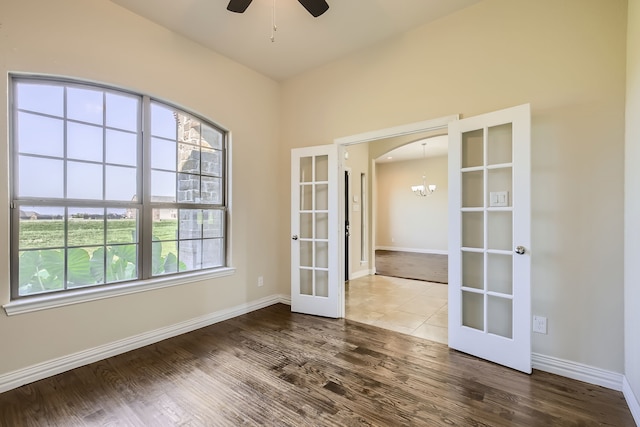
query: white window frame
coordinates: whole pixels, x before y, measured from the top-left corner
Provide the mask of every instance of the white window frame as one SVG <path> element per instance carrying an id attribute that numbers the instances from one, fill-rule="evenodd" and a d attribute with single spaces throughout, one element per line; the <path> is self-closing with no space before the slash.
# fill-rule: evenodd
<path id="1" fill-rule="evenodd" d="M 231 136 L 229 131 L 209 120 L 173 104 L 144 95 L 105 85 L 82 81 L 44 76 L 10 75 L 10 133 L 11 204 L 10 202 L 11 219 L 10 275 L 11 301 L 3 306 L 7 314 L 11 315 L 134 293 L 231 275 L 236 271 L 231 266 L 230 246 L 231 220 L 230 174 Z M 92 205 L 139 207 L 141 215 L 138 220 L 138 250 L 137 279 L 27 295 L 19 295 L 18 274 L 19 268 L 18 251 L 20 217 L 19 206 L 55 204 L 64 208 L 82 206 L 82 201 L 63 199 L 38 200 L 33 198 L 21 199 L 15 198 L 18 181 L 17 166 L 18 156 L 16 143 L 17 133 L 15 126 L 18 111 L 15 100 L 16 87 L 19 82 L 40 82 L 50 85 L 59 85 L 63 87 L 81 87 L 137 97 L 139 99 L 138 160 L 136 170 L 139 177 L 138 190 L 141 201 L 118 204 L 103 200 L 91 201 Z M 223 135 L 222 180 L 222 203 L 215 205 L 210 204 L 177 202 L 168 204 L 151 203 L 149 194 L 151 173 L 149 148 L 151 139 L 149 111 L 152 102 L 174 109 L 214 128 Z M 212 268 L 152 276 L 151 271 L 151 244 L 152 208 L 164 207 L 179 209 L 222 209 L 224 213 L 223 258 L 222 266 Z M 106 164 L 106 158 L 101 163 Z"/>

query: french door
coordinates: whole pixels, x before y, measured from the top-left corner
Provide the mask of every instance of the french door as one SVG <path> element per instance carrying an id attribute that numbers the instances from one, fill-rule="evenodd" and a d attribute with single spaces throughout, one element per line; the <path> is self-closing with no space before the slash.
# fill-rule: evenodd
<path id="1" fill-rule="evenodd" d="M 450 224 L 449 231 L 449 347 L 531 374 L 530 214 L 530 109 L 529 104 L 451 122 L 449 126 L 449 199 Z"/>
<path id="2" fill-rule="evenodd" d="M 340 273 L 338 244 L 339 240 L 338 209 L 338 171 L 337 156 L 338 148 L 335 144 L 325 146 L 307 147 L 292 150 L 291 201 L 291 310 L 295 312 L 336 318 L 340 316 Z"/>

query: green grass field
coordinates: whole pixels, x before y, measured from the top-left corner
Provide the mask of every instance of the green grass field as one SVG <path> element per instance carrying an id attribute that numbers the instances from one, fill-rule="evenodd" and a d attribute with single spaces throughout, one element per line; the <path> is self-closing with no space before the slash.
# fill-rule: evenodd
<path id="1" fill-rule="evenodd" d="M 64 220 L 21 220 L 20 225 L 20 249 L 37 249 L 59 247 L 64 247 Z M 103 245 L 105 241 L 104 220 L 78 219 L 71 219 L 68 224 L 68 246 L 86 247 Z M 136 225 L 136 219 L 108 219 L 106 230 L 106 244 L 114 244 L 135 243 Z M 177 232 L 177 220 L 164 220 L 153 222 L 153 236 L 162 241 L 175 240 Z M 163 256 L 165 251 L 170 251 L 172 245 L 175 252 L 175 246 L 167 242 L 163 247 Z"/>

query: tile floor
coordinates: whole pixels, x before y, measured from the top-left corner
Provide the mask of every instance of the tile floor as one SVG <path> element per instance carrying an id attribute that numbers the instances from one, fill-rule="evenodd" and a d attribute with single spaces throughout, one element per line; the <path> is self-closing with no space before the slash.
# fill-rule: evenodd
<path id="1" fill-rule="evenodd" d="M 346 318 L 360 322 L 447 344 L 448 334 L 447 322 L 448 312 L 448 286 L 443 284 L 376 275 L 372 275 L 349 281 L 346 287 Z"/>

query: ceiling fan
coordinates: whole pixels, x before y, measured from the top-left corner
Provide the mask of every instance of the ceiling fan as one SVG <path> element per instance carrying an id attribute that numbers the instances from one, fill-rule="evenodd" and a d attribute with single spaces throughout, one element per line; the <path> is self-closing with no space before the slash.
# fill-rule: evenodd
<path id="1" fill-rule="evenodd" d="M 325 0 L 298 0 L 301 5 L 314 17 L 318 17 L 328 10 L 329 6 Z M 228 5 L 227 10 L 238 13 L 243 13 L 247 8 L 251 4 L 252 0 L 230 0 Z"/>

